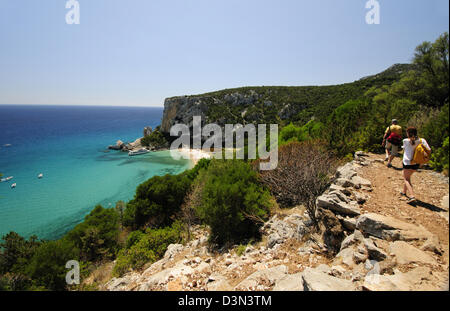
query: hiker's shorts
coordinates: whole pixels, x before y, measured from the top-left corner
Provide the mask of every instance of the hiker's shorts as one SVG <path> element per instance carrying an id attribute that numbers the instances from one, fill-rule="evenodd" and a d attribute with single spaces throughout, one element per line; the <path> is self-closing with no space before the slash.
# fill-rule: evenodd
<path id="1" fill-rule="evenodd" d="M 421 167 L 420 166 L 419 164 L 411 165 L 407 165 L 403 163 L 403 169 L 416 170 L 417 170 Z"/>
<path id="2" fill-rule="evenodd" d="M 389 142 L 386 143 L 386 148 L 390 153 L 393 156 L 398 156 L 399 152 L 399 146 L 397 146 Z"/>

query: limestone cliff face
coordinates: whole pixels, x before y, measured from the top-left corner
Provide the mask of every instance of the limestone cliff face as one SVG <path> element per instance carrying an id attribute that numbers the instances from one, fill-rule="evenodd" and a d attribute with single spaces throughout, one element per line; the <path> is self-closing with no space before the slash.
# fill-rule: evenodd
<path id="1" fill-rule="evenodd" d="M 206 101 L 201 97 L 194 97 L 183 96 L 179 97 L 174 97 L 165 99 L 163 117 L 161 125 L 161 130 L 165 133 L 169 133 L 172 126 L 179 123 L 184 124 L 191 126 L 193 120 L 193 116 L 201 116 L 203 120 L 208 109 Z"/>
<path id="2" fill-rule="evenodd" d="M 180 123 L 185 124 L 191 127 L 193 122 L 193 116 L 202 116 L 202 124 L 215 123 L 223 127 L 226 123 L 231 124 L 241 124 L 256 123 L 265 120 L 268 116 L 271 122 L 276 120 L 277 111 L 279 111 L 281 116 L 286 114 L 286 109 L 280 109 L 274 103 L 250 88 L 240 88 L 242 89 L 227 90 L 195 96 L 184 96 L 168 98 L 165 100 L 163 118 L 161 126 L 162 132 L 169 133 L 172 126 Z M 281 103 L 282 108 L 285 104 Z"/>
<path id="3" fill-rule="evenodd" d="M 275 113 L 275 106 L 270 100 L 262 101 L 263 96 L 250 89 L 241 89 L 238 91 L 222 91 L 196 96 L 184 96 L 167 98 L 164 103 L 164 113 L 161 128 L 164 133 L 168 133 L 173 125 L 180 123 L 192 126 L 192 121 L 194 116 L 201 116 L 203 124 L 215 123 L 223 127 L 226 123 L 233 124 L 243 124 L 254 123 L 257 121 L 263 120 L 266 115 Z M 269 110 L 274 110 L 270 113 L 269 114 Z"/>

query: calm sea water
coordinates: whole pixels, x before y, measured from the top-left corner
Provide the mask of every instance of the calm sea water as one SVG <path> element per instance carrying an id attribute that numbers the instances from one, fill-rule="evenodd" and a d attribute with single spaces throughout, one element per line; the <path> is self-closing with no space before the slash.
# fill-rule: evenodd
<path id="1" fill-rule="evenodd" d="M 77 224 L 98 204 L 108 207 L 115 206 L 115 202 L 120 200 L 127 201 L 133 198 L 137 186 L 154 175 L 177 174 L 192 166 L 188 160 L 173 160 L 168 151 L 155 152 L 130 158 L 127 153 L 115 151 L 107 151 L 106 147 L 119 139 L 131 142 L 142 136 L 144 126 L 156 127 L 161 121 L 163 108 L 54 106 L 0 106 L 0 172 L 7 176 L 14 176 L 12 181 L 0 183 L 0 236 L 12 230 L 24 236 L 35 234 L 40 238 L 51 239 L 58 238 Z M 37 179 L 39 173 L 45 174 L 43 179 Z M 17 183 L 15 190 L 10 187 L 13 182 Z"/>

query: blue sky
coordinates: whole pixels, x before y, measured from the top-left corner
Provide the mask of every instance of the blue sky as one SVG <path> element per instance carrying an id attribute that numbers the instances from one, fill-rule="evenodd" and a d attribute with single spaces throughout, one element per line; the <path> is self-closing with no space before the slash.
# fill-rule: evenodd
<path id="1" fill-rule="evenodd" d="M 350 82 L 371 74 L 377 73 L 396 63 L 410 62 L 415 47 L 423 41 L 434 41 L 440 34 L 449 29 L 449 0 L 379 0 L 381 8 L 381 25 L 368 25 L 365 21 L 365 0 L 117 0 L 80 0 L 80 25 L 66 25 L 66 0 L 0 0 L 0 104 L 108 105 L 133 106 L 162 106 L 164 98 L 178 95 L 195 94 L 232 87 L 270 85 L 323 85 Z"/>

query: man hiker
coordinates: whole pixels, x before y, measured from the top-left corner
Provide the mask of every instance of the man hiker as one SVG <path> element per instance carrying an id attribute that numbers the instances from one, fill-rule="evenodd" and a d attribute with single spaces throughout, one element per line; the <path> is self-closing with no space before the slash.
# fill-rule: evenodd
<path id="1" fill-rule="evenodd" d="M 385 161 L 388 161 L 387 167 L 392 167 L 392 161 L 394 157 L 398 156 L 399 149 L 402 143 L 402 127 L 398 125 L 398 120 L 393 118 L 391 125 L 386 129 L 382 144 L 385 148 L 386 152 L 386 156 Z"/>

